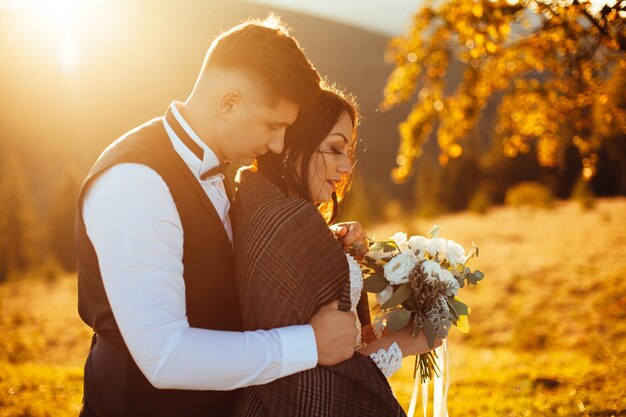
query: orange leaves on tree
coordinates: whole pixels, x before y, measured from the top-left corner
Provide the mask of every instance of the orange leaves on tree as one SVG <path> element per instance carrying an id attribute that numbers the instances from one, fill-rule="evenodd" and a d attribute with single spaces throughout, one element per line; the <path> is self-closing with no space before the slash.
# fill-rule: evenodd
<path id="1" fill-rule="evenodd" d="M 436 135 L 443 163 L 462 154 L 462 143 L 479 120 L 489 100 L 497 95 L 500 99 L 495 136 L 502 141 L 505 154 L 511 156 L 537 149 L 537 160 L 543 165 L 556 166 L 562 163 L 564 151 L 575 135 L 579 139 L 574 143 L 587 162 L 589 179 L 594 174 L 594 152 L 598 147 L 598 140 L 593 139 L 594 126 L 600 121 L 608 126 L 626 122 L 617 105 L 608 106 L 609 99 L 598 100 L 606 88 L 608 71 L 617 65 L 626 68 L 624 59 L 625 31 L 624 16 L 614 10 L 593 15 L 590 3 L 481 0 L 460 2 L 448 0 L 441 2 L 426 2 L 413 18 L 413 25 L 405 36 L 394 39 L 389 46 L 387 59 L 396 66 L 387 82 L 381 109 L 388 109 L 405 101 L 415 100 L 411 112 L 399 128 L 401 140 L 397 159 L 398 167 L 393 174 L 393 179 L 401 183 L 410 174 L 414 159 L 421 155 L 421 148 L 428 141 L 433 126 L 437 126 Z M 463 77 L 454 85 L 450 85 L 449 69 L 454 61 L 464 64 Z"/>

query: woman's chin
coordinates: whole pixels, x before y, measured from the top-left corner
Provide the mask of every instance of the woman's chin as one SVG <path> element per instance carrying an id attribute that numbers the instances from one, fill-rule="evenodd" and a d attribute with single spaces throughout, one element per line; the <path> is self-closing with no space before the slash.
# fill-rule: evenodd
<path id="1" fill-rule="evenodd" d="M 317 204 L 328 203 L 332 201 L 332 196 L 330 193 L 329 195 L 319 196 L 318 197 L 315 202 L 315 204 Z"/>

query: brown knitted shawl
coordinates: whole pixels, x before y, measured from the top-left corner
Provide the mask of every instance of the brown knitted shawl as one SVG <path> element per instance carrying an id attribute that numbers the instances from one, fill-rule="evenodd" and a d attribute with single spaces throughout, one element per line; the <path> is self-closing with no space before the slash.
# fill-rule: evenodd
<path id="1" fill-rule="evenodd" d="M 307 324 L 319 307 L 335 299 L 340 299 L 340 309 L 348 310 L 350 306 L 349 267 L 341 246 L 330 231 L 320 214 L 311 203 L 295 196 L 287 197 L 261 174 L 249 171 L 241 171 L 235 201 L 235 250 L 237 283 L 245 330 L 268 329 L 290 325 Z M 361 416 L 405 416 L 404 412 L 394 397 L 386 379 L 369 357 L 356 353 L 351 359 L 333 367 L 321 366 L 280 379 L 268 384 L 246 388 L 241 395 L 235 412 L 236 416 Z"/>

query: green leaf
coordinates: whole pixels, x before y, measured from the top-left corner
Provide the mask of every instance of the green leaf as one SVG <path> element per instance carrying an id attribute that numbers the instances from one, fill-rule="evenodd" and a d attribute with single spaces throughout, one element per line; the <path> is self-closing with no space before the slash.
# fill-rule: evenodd
<path id="1" fill-rule="evenodd" d="M 415 315 L 414 318 L 414 324 L 412 336 L 414 338 L 418 336 L 420 331 L 420 327 L 419 322 L 417 315 Z"/>
<path id="2" fill-rule="evenodd" d="M 415 301 L 413 297 L 408 297 L 402 304 L 401 302 L 402 307 L 406 309 L 406 310 L 415 311 L 417 310 L 417 306 Z"/>
<path id="3" fill-rule="evenodd" d="M 388 243 L 383 246 L 383 252 L 391 252 L 397 249 L 396 248 L 396 247 Z"/>
<path id="4" fill-rule="evenodd" d="M 403 309 L 399 309 L 392 312 L 387 318 L 387 327 L 392 331 L 396 332 L 401 330 L 408 325 L 411 316 L 411 312 Z"/>
<path id="5" fill-rule="evenodd" d="M 458 321 L 459 317 L 457 313 L 454 308 L 450 305 L 450 299 L 452 298 L 446 298 L 448 306 L 449 306 L 450 313 L 452 314 L 453 318 L 453 322 L 454 322 Z"/>
<path id="6" fill-rule="evenodd" d="M 395 290 L 392 295 L 381 307 L 383 309 L 390 308 L 398 305 L 402 303 L 411 295 L 411 290 L 410 285 L 411 284 L 407 283 L 402 285 Z"/>
<path id="7" fill-rule="evenodd" d="M 372 274 L 367 278 L 363 282 L 363 287 L 365 291 L 373 293 L 379 293 L 383 291 L 390 283 L 381 275 L 376 274 Z"/>
<path id="8" fill-rule="evenodd" d="M 379 251 L 383 249 L 386 243 L 384 242 L 376 242 L 369 247 L 370 251 Z"/>
<path id="9" fill-rule="evenodd" d="M 457 319 L 462 315 L 469 315 L 469 310 L 467 305 L 460 301 L 454 298 L 447 298 L 447 302 L 450 307 L 454 312 L 457 317 Z"/>
<path id="10" fill-rule="evenodd" d="M 470 285 L 475 285 L 484 278 L 484 273 L 479 270 L 477 270 L 467 275 L 467 283 Z"/>
<path id="11" fill-rule="evenodd" d="M 434 348 L 436 338 L 435 331 L 435 330 L 432 324 L 426 319 L 424 319 L 422 327 L 426 337 L 429 348 L 432 349 Z"/>

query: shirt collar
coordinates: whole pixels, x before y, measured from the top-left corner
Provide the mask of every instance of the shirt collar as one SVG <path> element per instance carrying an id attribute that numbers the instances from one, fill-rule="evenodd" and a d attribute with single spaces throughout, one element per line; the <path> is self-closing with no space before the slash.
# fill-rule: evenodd
<path id="1" fill-rule="evenodd" d="M 200 178 L 201 174 L 219 165 L 220 162 L 215 153 L 205 144 L 184 119 L 177 107 L 181 102 L 173 101 L 170 105 L 170 109 L 172 114 L 184 130 L 189 136 L 203 151 L 203 159 L 201 160 L 180 140 L 172 128 L 164 118 L 163 122 L 167 133 L 176 151 L 186 163 L 197 178 Z"/>

